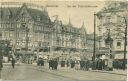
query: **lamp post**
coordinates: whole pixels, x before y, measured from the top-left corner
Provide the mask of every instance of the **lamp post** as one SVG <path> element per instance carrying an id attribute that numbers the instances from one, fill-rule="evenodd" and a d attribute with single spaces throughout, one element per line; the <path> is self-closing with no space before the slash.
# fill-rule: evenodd
<path id="1" fill-rule="evenodd" d="M 3 66 L 3 61 L 2 63 L 3 59 L 3 51 L 2 53 L 3 49 L 3 46 L 1 40 L 0 43 L 0 80 L 1 78 L 1 73 Z M 2 26 L 2 13 L 0 16 L 1 20 L 0 18 L 1 22 L 0 20 L 1 24 L 1 28 Z M 1 14 L 2 12 L 2 2 L 1 4 Z M 2 38 L 2 33 L 1 36 Z"/>
<path id="2" fill-rule="evenodd" d="M 96 40 L 95 41 L 96 30 L 96 14 L 94 12 L 94 42 L 93 51 L 93 55 L 92 59 L 93 63 L 93 69 L 96 69 L 96 65 L 95 60 L 96 56 L 95 51 L 96 42 L 95 44 Z"/>
<path id="3" fill-rule="evenodd" d="M 108 31 L 108 35 L 106 39 L 105 38 L 105 42 L 108 48 L 109 48 L 108 61 L 108 68 L 112 70 L 113 66 L 112 67 L 113 60 L 112 62 L 113 57 L 112 52 L 112 47 L 113 39 L 111 37 L 110 32 L 110 28 Z"/>
<path id="4" fill-rule="evenodd" d="M 3 52 L 2 46 L 4 46 L 0 43 L 1 44 L 0 49 L 0 80 L 1 78 L 1 72 L 3 67 L 3 63 L 2 65 L 3 61 L 2 63 L 3 59 L 3 54 L 2 50 Z"/>
<path id="5" fill-rule="evenodd" d="M 125 70 L 125 63 L 127 50 L 127 26 L 128 22 L 126 18 L 124 17 L 123 16 L 125 23 L 125 27 L 126 25 L 125 30 L 125 35 L 124 48 L 124 57 L 123 66 L 123 70 Z"/>
<path id="6" fill-rule="evenodd" d="M 29 29 L 30 28 L 26 27 L 26 44 L 25 49 L 26 47 L 26 53 L 28 50 L 28 43 L 29 39 L 28 35 Z"/>

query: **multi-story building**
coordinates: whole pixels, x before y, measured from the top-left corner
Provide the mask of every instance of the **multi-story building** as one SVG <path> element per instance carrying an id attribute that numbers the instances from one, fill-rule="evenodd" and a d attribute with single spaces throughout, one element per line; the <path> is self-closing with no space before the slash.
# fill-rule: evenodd
<path id="1" fill-rule="evenodd" d="M 99 38 L 96 34 L 95 41 L 94 38 L 94 33 L 90 33 L 92 34 L 86 34 L 86 53 L 85 51 L 86 55 L 85 53 L 86 57 L 85 55 L 86 59 L 92 59 L 94 51 L 94 40 L 95 42 L 95 52 L 96 54 L 99 48 Z"/>
<path id="2" fill-rule="evenodd" d="M 85 30 L 84 25 L 80 28 L 74 27 L 69 20 L 69 22 L 67 25 L 63 24 L 61 20 L 56 19 L 53 21 L 51 21 L 51 20 L 46 9 L 47 8 L 37 7 L 35 5 L 23 4 L 14 5 L 12 4 L 8 4 L 2 3 L 2 5 L 0 11 L 1 18 L 0 19 L 0 31 L 2 35 L 2 40 L 9 40 L 13 48 L 14 49 L 18 52 L 25 50 L 30 51 L 34 51 L 38 49 L 41 49 L 46 55 L 50 55 L 50 54 L 55 57 L 57 56 L 57 57 L 61 56 L 70 57 L 69 55 L 76 54 L 76 56 L 79 56 L 80 54 L 84 54 L 83 51 L 84 53 L 83 49 L 84 51 L 86 47 L 85 41 L 86 41 L 85 33 L 86 34 Z"/>
<path id="3" fill-rule="evenodd" d="M 125 38 L 124 40 L 125 33 L 124 35 L 125 31 L 125 29 L 127 22 L 126 24 L 124 19 L 125 17 L 127 21 L 128 20 L 127 17 L 128 12 L 127 11 L 128 7 L 128 3 L 126 2 L 120 2 L 118 1 L 114 2 L 113 0 L 113 2 L 107 5 L 106 8 L 104 8 L 100 11 L 97 13 L 98 20 L 101 22 L 98 24 L 99 35 L 101 39 L 99 40 L 100 42 L 100 47 L 106 47 L 107 45 L 106 46 L 105 41 L 107 38 L 109 34 L 112 39 L 112 47 L 110 48 L 112 51 L 112 53 L 114 57 L 114 59 L 121 60 L 125 59 L 124 58 L 124 50 L 125 44 L 124 46 Z"/>
<path id="4" fill-rule="evenodd" d="M 26 48 L 26 45 L 30 51 L 32 47 L 33 48 L 37 46 L 39 41 L 41 41 L 46 42 L 42 39 L 44 39 L 44 37 L 48 37 L 48 36 L 50 32 L 51 22 L 49 16 L 48 18 L 48 14 L 47 11 L 41 11 L 27 7 L 27 6 L 28 5 L 24 4 L 20 7 L 6 7 L 2 6 L 1 9 L 1 26 L 0 26 L 2 34 L 2 40 L 9 40 L 11 44 L 15 48 L 18 50 L 21 50 Z M 45 40 L 48 42 L 46 38 Z M 42 35 L 43 33 L 43 37 Z"/>

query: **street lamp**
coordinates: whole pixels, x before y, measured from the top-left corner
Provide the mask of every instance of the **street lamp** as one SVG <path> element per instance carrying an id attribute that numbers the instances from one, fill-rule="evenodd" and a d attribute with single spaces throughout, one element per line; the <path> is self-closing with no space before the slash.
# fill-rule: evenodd
<path id="1" fill-rule="evenodd" d="M 94 41 L 93 54 L 93 58 L 92 59 L 94 63 L 95 61 L 95 55 L 96 57 L 95 53 L 95 49 L 96 43 L 95 45 L 96 39 L 95 41 L 96 29 L 96 14 L 94 12 Z"/>
<path id="2" fill-rule="evenodd" d="M 127 50 L 127 26 L 128 22 L 126 18 L 124 16 L 123 18 L 125 22 L 125 27 L 126 25 L 125 30 L 125 35 L 124 48 L 124 56 L 123 67 L 124 65 L 123 69 L 125 70 L 125 63 Z"/>
<path id="3" fill-rule="evenodd" d="M 108 55 L 107 60 L 108 58 L 107 62 L 108 64 L 107 65 L 109 69 L 109 70 L 113 70 L 113 65 L 112 67 L 113 61 L 112 48 L 113 39 L 111 37 L 110 32 L 110 28 L 108 31 L 108 35 L 106 39 L 105 38 L 105 42 L 107 46 L 109 49 L 109 55 L 108 53 L 107 57 Z"/>
<path id="4" fill-rule="evenodd" d="M 96 69 L 96 65 L 95 60 L 96 56 L 95 52 L 96 42 L 95 44 L 96 40 L 95 41 L 96 36 L 95 38 L 96 32 L 96 13 L 94 13 L 94 40 L 93 53 L 92 59 L 93 63 L 93 69 Z"/>
<path id="5" fill-rule="evenodd" d="M 108 35 L 106 39 L 105 40 L 106 45 L 110 46 L 109 47 L 109 51 L 110 49 L 109 54 L 110 52 L 110 56 L 111 58 L 112 48 L 113 39 L 111 37 L 110 32 L 110 28 L 108 31 Z"/>

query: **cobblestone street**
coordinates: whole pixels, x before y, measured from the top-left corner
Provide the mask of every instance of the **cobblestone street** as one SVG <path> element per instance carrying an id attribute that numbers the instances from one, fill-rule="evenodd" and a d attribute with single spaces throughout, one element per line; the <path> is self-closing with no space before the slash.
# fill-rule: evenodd
<path id="1" fill-rule="evenodd" d="M 35 65 L 29 65 L 25 64 L 15 65 L 17 66 L 13 69 L 10 64 L 6 64 L 8 65 L 5 65 L 2 71 L 2 80 L 35 80 L 56 81 L 61 81 L 59 80 L 64 81 L 84 81 L 88 80 L 95 81 L 107 80 L 108 81 L 113 80 L 118 81 L 123 80 L 125 81 L 126 77 L 126 75 L 122 74 L 123 75 L 109 73 L 108 71 L 108 73 L 95 71 L 86 71 L 78 70 L 67 68 L 60 68 L 57 70 L 50 70 L 46 68 L 48 68 L 47 66 L 43 67 L 39 67 Z"/>

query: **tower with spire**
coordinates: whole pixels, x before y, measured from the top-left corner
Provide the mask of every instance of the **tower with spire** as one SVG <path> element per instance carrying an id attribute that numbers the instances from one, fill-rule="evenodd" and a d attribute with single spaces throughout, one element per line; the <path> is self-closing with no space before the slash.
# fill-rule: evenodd
<path id="1" fill-rule="evenodd" d="M 71 22 L 70 17 L 69 19 L 68 26 L 71 27 L 73 26 Z"/>
<path id="2" fill-rule="evenodd" d="M 44 12 L 45 16 L 48 16 L 48 13 L 46 5 L 44 8 Z"/>
<path id="3" fill-rule="evenodd" d="M 88 34 L 87 33 L 84 22 L 83 23 L 80 29 L 81 29 L 81 33 L 84 35 Z"/>

